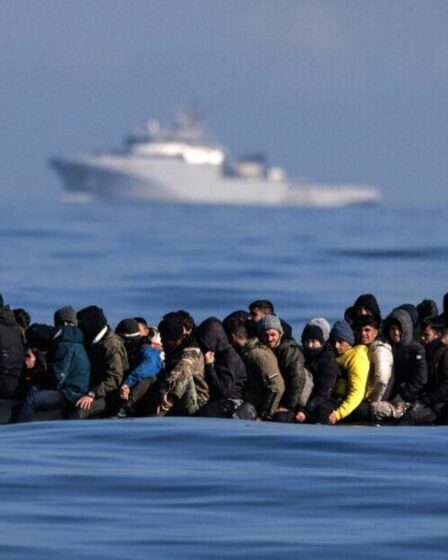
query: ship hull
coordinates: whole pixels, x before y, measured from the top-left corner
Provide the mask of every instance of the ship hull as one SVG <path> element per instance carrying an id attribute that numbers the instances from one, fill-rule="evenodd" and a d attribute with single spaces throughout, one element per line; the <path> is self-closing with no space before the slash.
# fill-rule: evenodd
<path id="1" fill-rule="evenodd" d="M 106 154 L 95 156 L 81 156 L 77 158 L 58 158 L 51 161 L 52 166 L 60 177 L 65 188 L 72 193 L 82 194 L 107 199 L 141 199 L 151 201 L 202 204 L 258 205 L 281 206 L 289 205 L 306 206 L 342 206 L 350 204 L 376 203 L 380 194 L 372 187 L 354 186 L 333 186 L 325 187 L 313 185 L 290 184 L 285 181 L 271 181 L 265 178 L 247 179 L 222 175 L 221 168 L 214 165 L 187 165 L 180 159 L 169 158 L 152 160 L 148 158 L 114 154 Z"/>

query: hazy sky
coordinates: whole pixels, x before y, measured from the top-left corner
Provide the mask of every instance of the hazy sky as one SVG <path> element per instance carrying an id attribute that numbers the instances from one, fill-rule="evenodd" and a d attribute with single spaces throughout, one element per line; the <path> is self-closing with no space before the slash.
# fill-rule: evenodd
<path id="1" fill-rule="evenodd" d="M 435 199 L 447 205 L 448 154 L 448 0 L 23 0 L 0 0 L 0 64 L 1 150 L 0 187 L 3 199 L 12 195 L 22 199 L 27 193 L 55 197 L 60 186 L 46 163 L 50 156 L 99 148 L 118 147 L 125 132 L 153 115 L 167 120 L 178 106 L 192 99 L 197 100 L 214 134 L 236 154 L 265 150 L 273 163 L 283 165 L 289 175 L 322 182 L 351 182 L 380 186 L 388 201 Z"/>

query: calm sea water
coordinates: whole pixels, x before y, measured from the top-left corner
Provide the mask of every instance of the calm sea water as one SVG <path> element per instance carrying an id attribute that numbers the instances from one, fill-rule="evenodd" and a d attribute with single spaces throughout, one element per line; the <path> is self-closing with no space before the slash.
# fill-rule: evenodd
<path id="1" fill-rule="evenodd" d="M 164 418 L 143 420 L 37 423 L 27 426 L 0 426 L 1 507 L 0 512 L 0 559 L 176 558 L 231 559 L 446 558 L 448 547 L 447 428 L 376 428 L 292 426 L 217 420 Z M 337 209 L 199 207 L 135 204 L 99 204 L 77 205 L 43 201 L 35 204 L 2 206 L 0 263 L 1 275 L 0 291 L 11 307 L 26 307 L 35 321 L 50 322 L 55 308 L 69 304 L 77 308 L 92 304 L 103 306 L 112 326 L 124 317 L 142 315 L 155 324 L 169 310 L 185 308 L 199 321 L 210 315 L 221 317 L 259 297 L 273 300 L 279 315 L 292 324 L 298 337 L 307 319 L 319 315 L 335 321 L 360 293 L 375 292 L 385 315 L 397 304 L 431 298 L 440 304 L 447 287 L 448 226 L 445 207 L 380 206 Z"/>

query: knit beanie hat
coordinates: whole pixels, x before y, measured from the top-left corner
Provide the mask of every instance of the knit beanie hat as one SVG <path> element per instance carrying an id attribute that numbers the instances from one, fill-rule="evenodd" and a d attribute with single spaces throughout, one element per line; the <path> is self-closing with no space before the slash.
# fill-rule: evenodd
<path id="1" fill-rule="evenodd" d="M 274 315 L 266 315 L 258 322 L 258 326 L 259 332 L 261 332 L 272 329 L 276 330 L 282 334 L 284 333 L 283 328 L 280 321 L 278 317 Z"/>
<path id="2" fill-rule="evenodd" d="M 141 336 L 138 322 L 133 318 L 127 318 L 119 322 L 115 330 L 116 334 L 117 334 L 121 337 L 126 340 L 132 340 L 139 339 Z"/>
<path id="3" fill-rule="evenodd" d="M 315 325 L 321 328 L 325 342 L 328 341 L 330 333 L 331 328 L 329 323 L 326 319 L 321 317 L 311 319 L 308 323 L 308 325 Z"/>
<path id="4" fill-rule="evenodd" d="M 301 339 L 303 344 L 306 340 L 311 339 L 317 340 L 323 345 L 325 344 L 325 340 L 323 332 L 321 327 L 317 325 L 312 325 L 308 323 L 303 330 Z"/>
<path id="5" fill-rule="evenodd" d="M 56 311 L 54 314 L 54 324 L 57 325 L 63 324 L 65 322 L 71 323 L 77 327 L 78 323 L 76 312 L 71 306 L 64 306 Z"/>
<path id="6" fill-rule="evenodd" d="M 330 340 L 341 339 L 347 342 L 351 345 L 354 345 L 355 341 L 354 334 L 348 322 L 344 320 L 340 320 L 335 322 L 332 329 L 330 333 Z"/>
<path id="7" fill-rule="evenodd" d="M 184 319 L 182 315 L 177 313 L 171 313 L 163 319 L 160 323 L 158 328 L 161 334 L 162 340 L 167 340 L 171 341 L 176 340 L 180 338 L 185 334 L 184 323 Z"/>

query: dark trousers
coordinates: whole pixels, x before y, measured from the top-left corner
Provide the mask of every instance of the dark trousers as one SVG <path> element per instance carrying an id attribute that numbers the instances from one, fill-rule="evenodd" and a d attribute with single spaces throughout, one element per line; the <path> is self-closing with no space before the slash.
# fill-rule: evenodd
<path id="1" fill-rule="evenodd" d="M 9 375 L 0 376 L 0 399 L 20 399 L 23 395 L 23 380 L 19 377 Z"/>
<path id="2" fill-rule="evenodd" d="M 28 392 L 22 405 L 16 420 L 18 422 L 30 422 L 33 418 L 34 412 L 41 410 L 45 410 L 66 409 L 70 404 L 63 394 L 60 390 L 53 390 L 41 389 L 36 386 L 32 386 Z"/>

